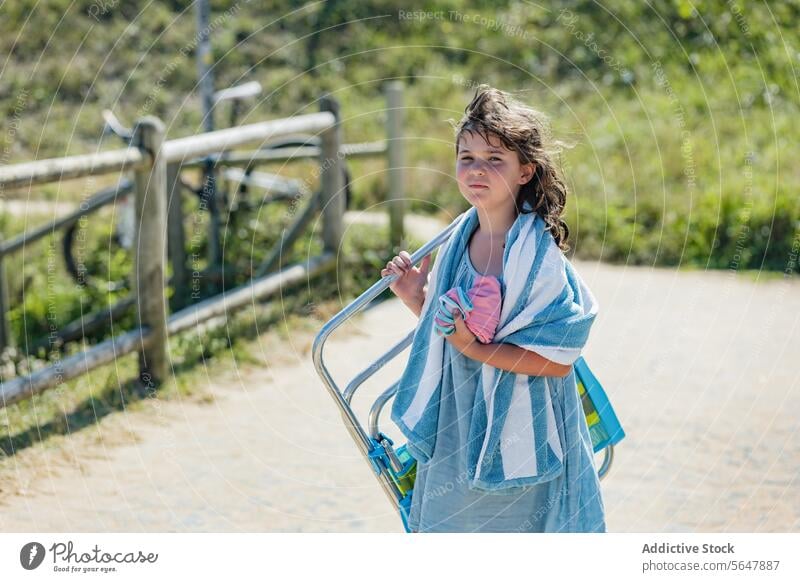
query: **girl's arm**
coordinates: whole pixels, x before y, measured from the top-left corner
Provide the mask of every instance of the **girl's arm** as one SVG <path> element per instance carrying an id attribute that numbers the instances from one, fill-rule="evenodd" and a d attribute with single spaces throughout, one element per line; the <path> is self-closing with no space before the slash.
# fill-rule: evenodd
<path id="1" fill-rule="evenodd" d="M 445 338 L 466 356 L 494 367 L 520 374 L 531 376 L 543 376 L 566 377 L 570 372 L 573 366 L 560 364 L 547 359 L 537 353 L 512 344 L 492 343 L 482 344 L 466 326 L 458 311 L 453 312 L 455 327 L 455 332 Z"/>
<path id="2" fill-rule="evenodd" d="M 544 376 L 565 377 L 570 373 L 572 366 L 560 364 L 547 359 L 537 353 L 512 344 L 492 343 L 487 345 L 475 340 L 465 346 L 461 351 L 466 356 L 494 367 L 520 374 L 531 376 Z"/>

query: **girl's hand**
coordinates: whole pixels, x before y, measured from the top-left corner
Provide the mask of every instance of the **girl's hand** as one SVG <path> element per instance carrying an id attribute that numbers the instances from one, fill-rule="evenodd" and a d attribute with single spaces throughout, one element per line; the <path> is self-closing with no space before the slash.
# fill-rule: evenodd
<path id="1" fill-rule="evenodd" d="M 400 275 L 390 286 L 391 291 L 403 301 L 407 306 L 421 306 L 424 298 L 431 258 L 430 254 L 424 257 L 419 267 L 413 267 L 409 253 L 402 250 L 398 255 L 393 258 L 381 272 L 381 276 Z"/>
<path id="2" fill-rule="evenodd" d="M 452 312 L 454 320 L 455 330 L 452 334 L 443 337 L 462 353 L 465 353 L 473 343 L 477 343 L 478 341 L 476 337 L 469 329 L 461 316 L 461 312 L 456 309 Z"/>

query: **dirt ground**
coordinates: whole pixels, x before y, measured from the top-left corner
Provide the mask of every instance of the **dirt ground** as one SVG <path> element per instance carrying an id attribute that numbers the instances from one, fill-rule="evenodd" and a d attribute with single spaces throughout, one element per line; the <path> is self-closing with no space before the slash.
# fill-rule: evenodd
<path id="1" fill-rule="evenodd" d="M 574 261 L 577 268 L 600 302 L 600 311 L 584 356 L 607 390 L 626 432 L 609 475 L 602 483 L 609 532 L 800 532 L 800 397 L 797 356 L 800 351 L 800 281 L 758 280 L 727 272 L 691 272 Z M 0 496 L 0 532 L 292 531 L 401 532 L 403 526 L 343 426 L 341 418 L 313 368 L 310 350 L 313 333 L 292 334 L 277 365 L 274 350 L 259 343 L 262 366 L 248 364 L 220 373 L 210 364 L 205 379 L 214 398 L 205 403 L 194 400 L 151 401 L 140 410 L 114 414 L 66 439 L 57 447 L 30 447 L 3 462 Z M 341 386 L 413 327 L 414 317 L 395 299 L 371 308 L 336 332 L 326 347 L 325 360 Z M 356 409 L 364 415 L 375 396 L 400 374 L 407 351 L 368 383 L 355 397 Z M 383 431 L 398 437 L 386 413 Z"/>

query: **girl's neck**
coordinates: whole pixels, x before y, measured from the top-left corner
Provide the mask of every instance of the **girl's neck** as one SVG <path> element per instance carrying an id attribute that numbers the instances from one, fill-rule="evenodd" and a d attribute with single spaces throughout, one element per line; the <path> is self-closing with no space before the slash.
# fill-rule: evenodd
<path id="1" fill-rule="evenodd" d="M 504 239 L 507 233 L 517 218 L 516 208 L 512 206 L 509 208 L 500 208 L 488 210 L 476 206 L 479 220 L 479 227 L 477 232 L 483 237 L 491 239 Z"/>

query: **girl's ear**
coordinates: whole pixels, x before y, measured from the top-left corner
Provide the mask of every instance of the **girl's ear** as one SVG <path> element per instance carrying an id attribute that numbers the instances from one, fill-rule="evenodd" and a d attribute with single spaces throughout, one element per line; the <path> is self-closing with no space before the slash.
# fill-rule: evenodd
<path id="1" fill-rule="evenodd" d="M 533 177 L 535 170 L 535 164 L 531 162 L 522 166 L 521 176 L 519 180 L 519 184 L 526 184 Z"/>

